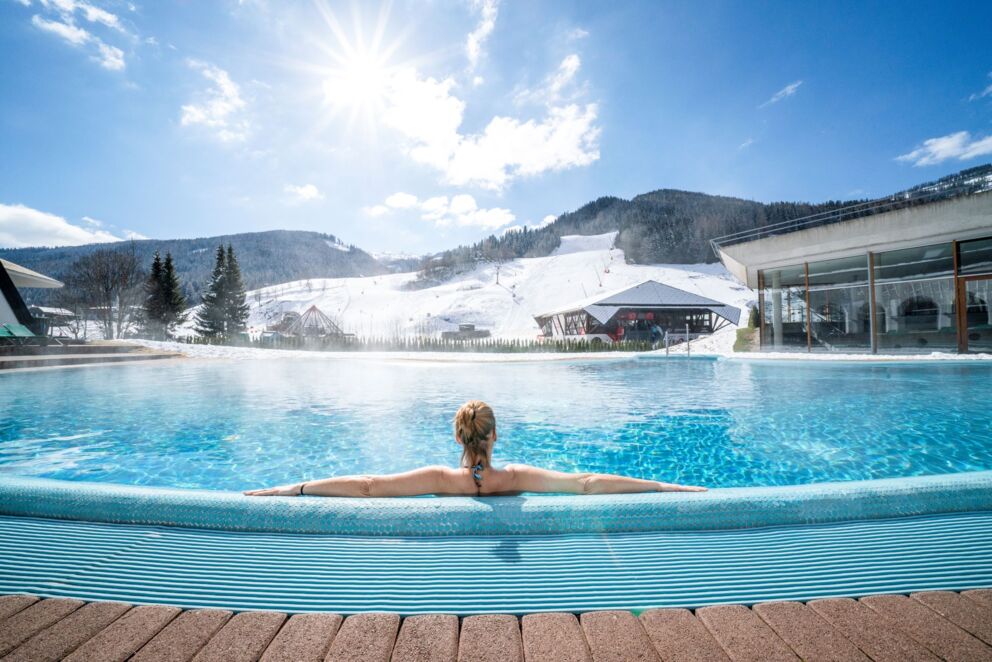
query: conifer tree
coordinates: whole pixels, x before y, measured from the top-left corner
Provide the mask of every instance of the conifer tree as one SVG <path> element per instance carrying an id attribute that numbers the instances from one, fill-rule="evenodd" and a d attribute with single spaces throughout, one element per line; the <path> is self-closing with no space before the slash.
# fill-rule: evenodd
<path id="1" fill-rule="evenodd" d="M 208 290 L 202 297 L 202 305 L 196 319 L 197 325 L 196 329 L 198 333 L 207 338 L 223 338 L 227 332 L 226 324 L 227 294 L 226 280 L 227 272 L 224 246 L 220 245 L 217 250 L 215 264 Z"/>
<path id="2" fill-rule="evenodd" d="M 227 324 L 227 337 L 232 338 L 237 334 L 245 330 L 250 308 L 246 300 L 246 293 L 237 259 L 233 251 L 233 247 L 229 244 L 227 248 L 225 271 L 225 317 Z"/>
<path id="3" fill-rule="evenodd" d="M 170 335 L 175 326 L 186 321 L 186 300 L 182 293 L 180 284 L 175 270 L 171 253 L 167 252 L 162 269 L 161 280 L 161 296 L 163 309 L 162 318 L 166 335 Z"/>
<path id="4" fill-rule="evenodd" d="M 162 286 L 163 267 L 159 252 L 156 250 L 149 274 L 144 286 L 145 298 L 142 306 L 141 317 L 142 326 L 153 338 L 160 339 L 164 336 L 164 325 L 163 320 L 164 304 Z"/>

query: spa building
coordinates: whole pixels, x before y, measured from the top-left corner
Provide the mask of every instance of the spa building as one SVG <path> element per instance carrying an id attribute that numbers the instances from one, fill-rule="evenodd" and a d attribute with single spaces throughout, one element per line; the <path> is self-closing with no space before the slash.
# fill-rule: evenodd
<path id="1" fill-rule="evenodd" d="M 796 350 L 806 351 L 923 352 L 932 351 L 992 352 L 992 164 L 959 173 L 886 198 L 713 239 L 713 250 L 731 273 L 758 293 L 761 350 L 767 351 Z"/>

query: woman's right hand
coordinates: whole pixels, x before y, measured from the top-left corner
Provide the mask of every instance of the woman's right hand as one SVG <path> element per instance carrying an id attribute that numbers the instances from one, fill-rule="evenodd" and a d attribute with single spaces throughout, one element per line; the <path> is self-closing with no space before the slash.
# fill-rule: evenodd
<path id="1" fill-rule="evenodd" d="M 300 492 L 300 484 L 293 484 L 295 485 L 290 485 L 244 491 L 243 494 L 247 496 L 299 496 Z"/>

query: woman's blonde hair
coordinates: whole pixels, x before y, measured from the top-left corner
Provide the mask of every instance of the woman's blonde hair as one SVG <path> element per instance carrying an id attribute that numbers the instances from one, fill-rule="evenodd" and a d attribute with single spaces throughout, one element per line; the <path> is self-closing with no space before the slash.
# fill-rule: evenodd
<path id="1" fill-rule="evenodd" d="M 495 417 L 492 409 L 484 402 L 477 400 L 465 402 L 457 411 L 454 418 L 454 434 L 463 446 L 461 462 L 462 466 L 471 467 L 481 463 L 485 467 L 490 467 L 492 446 L 489 442 L 489 438 L 495 428 Z"/>

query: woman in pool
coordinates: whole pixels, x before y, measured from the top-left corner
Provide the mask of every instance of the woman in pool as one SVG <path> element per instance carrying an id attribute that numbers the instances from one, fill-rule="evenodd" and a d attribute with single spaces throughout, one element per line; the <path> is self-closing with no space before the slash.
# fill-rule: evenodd
<path id="1" fill-rule="evenodd" d="M 464 404 L 457 412 L 454 421 L 455 440 L 462 446 L 461 467 L 430 466 L 398 474 L 333 477 L 278 487 L 246 491 L 247 496 L 396 497 L 432 494 L 443 495 L 501 495 L 531 492 L 598 494 L 684 491 L 699 492 L 707 488 L 665 483 L 607 474 L 567 473 L 512 463 L 500 469 L 491 466 L 492 450 L 497 438 L 494 413 L 486 403 L 475 400 Z"/>

